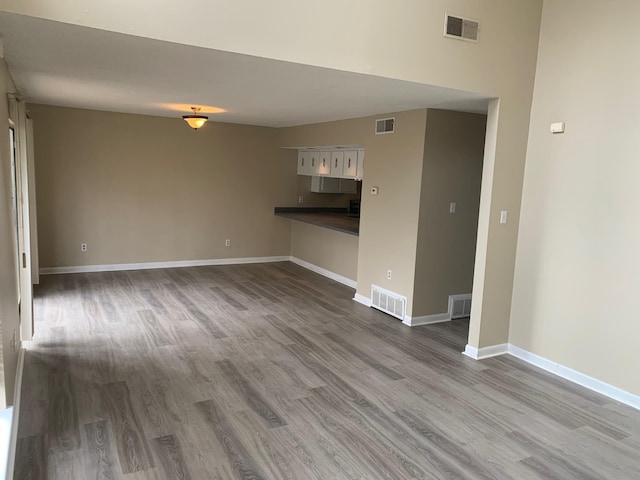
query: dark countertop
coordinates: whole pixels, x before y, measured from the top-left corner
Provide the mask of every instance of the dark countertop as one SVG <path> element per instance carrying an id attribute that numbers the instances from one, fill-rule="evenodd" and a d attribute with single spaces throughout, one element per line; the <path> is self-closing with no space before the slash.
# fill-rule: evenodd
<path id="1" fill-rule="evenodd" d="M 348 208 L 333 208 L 311 207 L 307 208 L 301 207 L 275 207 L 274 214 L 285 218 L 326 228 L 357 236 L 359 235 L 359 218 L 348 216 Z"/>

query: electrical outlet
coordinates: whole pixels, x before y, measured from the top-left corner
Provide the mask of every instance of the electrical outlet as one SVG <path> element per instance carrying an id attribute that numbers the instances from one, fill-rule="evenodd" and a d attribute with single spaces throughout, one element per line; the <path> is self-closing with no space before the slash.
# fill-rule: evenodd
<path id="1" fill-rule="evenodd" d="M 393 271 L 389 270 L 387 272 L 387 279 L 390 280 L 392 279 L 392 272 Z"/>
<path id="2" fill-rule="evenodd" d="M 230 239 L 226 239 L 225 241 L 225 245 L 226 247 L 230 247 L 231 243 Z"/>
<path id="3" fill-rule="evenodd" d="M 303 196 L 299 196 L 298 198 L 298 202 L 299 204 L 303 204 Z"/>
<path id="4" fill-rule="evenodd" d="M 86 252 L 87 250 L 87 245 L 86 243 L 82 243 L 81 246 L 81 250 L 82 252 Z"/>
<path id="5" fill-rule="evenodd" d="M 450 204 L 449 213 L 453 214 L 454 213 L 456 212 L 456 208 L 457 206 L 456 202 L 451 202 Z"/>

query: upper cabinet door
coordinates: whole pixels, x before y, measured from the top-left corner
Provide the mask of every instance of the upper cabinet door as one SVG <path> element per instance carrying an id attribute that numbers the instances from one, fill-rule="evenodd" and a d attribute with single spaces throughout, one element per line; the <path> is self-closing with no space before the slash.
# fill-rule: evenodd
<path id="1" fill-rule="evenodd" d="M 297 171 L 298 175 L 312 175 L 311 166 L 311 159 L 310 152 L 306 151 L 298 151 L 298 169 Z"/>
<path id="2" fill-rule="evenodd" d="M 331 151 L 323 151 L 318 153 L 318 170 L 317 174 L 321 176 L 329 176 L 331 173 Z"/>
<path id="3" fill-rule="evenodd" d="M 331 158 L 330 175 L 333 177 L 342 177 L 343 175 L 344 155 L 344 151 L 335 151 L 331 153 Z"/>
<path id="4" fill-rule="evenodd" d="M 356 179 L 361 180 L 363 179 L 364 171 L 364 161 L 365 151 L 363 150 L 358 150 L 357 171 L 356 175 Z"/>
<path id="5" fill-rule="evenodd" d="M 309 151 L 308 154 L 309 154 L 310 170 L 310 175 L 315 176 L 319 175 L 319 158 L 320 152 L 316 151 Z"/>
<path id="6" fill-rule="evenodd" d="M 343 176 L 347 178 L 356 178 L 357 172 L 358 154 L 358 150 L 348 150 L 344 152 Z"/>

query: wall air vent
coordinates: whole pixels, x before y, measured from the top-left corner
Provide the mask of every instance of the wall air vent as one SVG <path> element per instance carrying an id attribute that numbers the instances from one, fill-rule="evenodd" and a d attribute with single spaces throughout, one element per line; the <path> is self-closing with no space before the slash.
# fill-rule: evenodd
<path id="1" fill-rule="evenodd" d="M 444 36 L 477 43 L 479 31 L 480 29 L 478 21 L 462 17 L 445 14 Z"/>
<path id="2" fill-rule="evenodd" d="M 472 294 L 463 294 L 461 295 L 453 295 L 449 296 L 449 304 L 448 311 L 451 319 L 469 317 L 471 312 L 471 304 Z"/>
<path id="3" fill-rule="evenodd" d="M 373 284 L 371 290 L 372 307 L 402 320 L 404 321 L 406 305 L 406 297 L 397 294 L 384 289 Z"/>
<path id="4" fill-rule="evenodd" d="M 377 119 L 375 125 L 375 134 L 380 134 L 395 133 L 395 117 L 390 117 L 392 118 Z"/>

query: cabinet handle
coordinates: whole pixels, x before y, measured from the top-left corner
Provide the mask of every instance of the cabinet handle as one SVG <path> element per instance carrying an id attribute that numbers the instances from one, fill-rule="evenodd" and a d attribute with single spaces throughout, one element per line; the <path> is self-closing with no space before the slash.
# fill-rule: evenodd
<path id="1" fill-rule="evenodd" d="M 337 157 L 335 160 L 335 168 L 337 168 Z"/>
<path id="2" fill-rule="evenodd" d="M 312 158 L 312 168 L 314 166 L 315 160 L 316 159 Z"/>
<path id="3" fill-rule="evenodd" d="M 350 168 L 351 159 L 349 157 L 348 162 L 348 168 Z"/>
<path id="4" fill-rule="evenodd" d="M 301 165 L 304 166 L 305 161 L 304 163 L 304 158 L 303 156 Z"/>
<path id="5" fill-rule="evenodd" d="M 326 158 L 323 158 L 323 168 L 325 168 L 326 164 Z"/>

